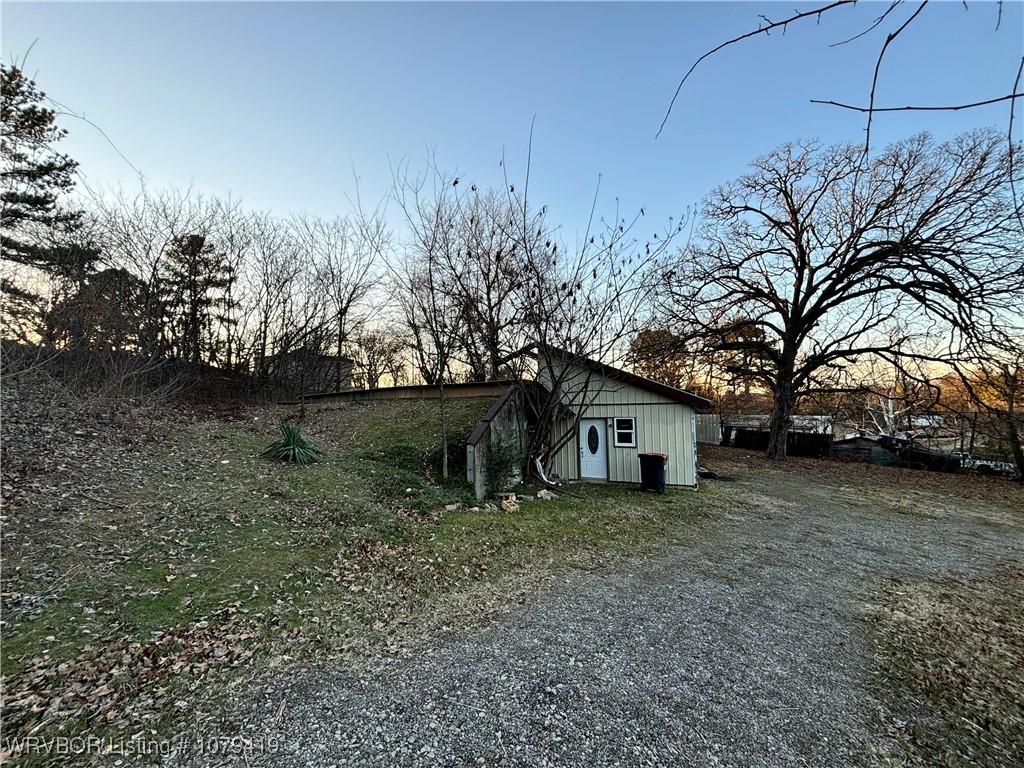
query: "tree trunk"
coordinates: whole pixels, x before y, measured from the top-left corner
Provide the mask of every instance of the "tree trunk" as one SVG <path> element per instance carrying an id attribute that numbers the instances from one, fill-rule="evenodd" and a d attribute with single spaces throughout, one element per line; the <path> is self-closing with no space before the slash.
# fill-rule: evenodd
<path id="1" fill-rule="evenodd" d="M 1024 482 L 1024 449 L 1021 444 L 1021 437 L 1017 425 L 1016 395 L 1018 390 L 1019 377 L 1021 370 L 1019 366 L 1012 374 L 1007 368 L 1005 380 L 1007 384 L 1007 411 L 1006 415 L 1007 421 L 1007 436 L 1015 462 L 1019 481 Z"/>
<path id="2" fill-rule="evenodd" d="M 444 383 L 442 378 L 440 385 L 440 426 L 441 438 L 442 460 L 442 479 L 447 480 L 449 475 L 448 462 L 448 447 L 446 423 Z"/>
<path id="3" fill-rule="evenodd" d="M 788 433 L 792 419 L 792 412 L 794 405 L 793 389 L 790 377 L 783 377 L 780 370 L 780 377 L 774 393 L 773 405 L 770 422 L 770 432 L 767 453 L 768 457 L 777 460 L 784 460 L 787 455 L 787 445 Z"/>
<path id="4" fill-rule="evenodd" d="M 339 392 L 342 391 L 342 357 L 345 337 L 344 328 L 344 321 L 339 318 L 337 341 L 337 360 L 335 374 L 335 391 Z"/>

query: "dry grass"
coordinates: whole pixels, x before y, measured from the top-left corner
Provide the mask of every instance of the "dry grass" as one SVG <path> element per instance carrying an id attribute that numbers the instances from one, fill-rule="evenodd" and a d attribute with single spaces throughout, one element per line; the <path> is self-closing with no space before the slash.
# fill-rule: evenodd
<path id="1" fill-rule="evenodd" d="M 955 578 L 929 583 L 901 582 L 887 587 L 872 615 L 879 688 L 901 718 L 888 727 L 901 751 L 890 762 L 915 766 L 980 766 L 993 768 L 1024 764 L 1024 569 L 1008 567 L 978 578 Z"/>
<path id="2" fill-rule="evenodd" d="M 911 492 L 967 500 L 987 502 L 1020 510 L 1024 517 L 1024 484 L 1007 478 L 932 472 L 854 462 L 789 456 L 784 462 L 771 461 L 763 453 L 728 447 L 700 445 L 701 464 L 726 473 L 742 473 L 760 472 L 779 473 L 804 478 L 816 478 L 831 485 L 846 485 L 896 493 Z"/>
<path id="3" fill-rule="evenodd" d="M 887 575 L 876 571 L 864 587 L 880 591 L 869 612 L 874 655 L 873 676 L 874 691 L 888 706 L 881 727 L 890 738 L 876 757 L 884 764 L 911 766 L 1024 766 L 1024 571 L 1017 565 L 979 571 L 939 571 L 926 581 L 918 574 L 881 582 Z M 1017 538 L 1024 522 L 1024 485 L 1009 479 L 948 474 L 809 458 L 791 458 L 781 463 L 742 449 L 701 446 L 701 464 L 740 481 L 736 484 L 765 503 L 814 504 L 839 520 L 861 519 L 865 525 L 888 525 L 888 518 L 909 518 L 906 525 L 923 527 L 922 536 L 941 527 L 962 532 L 976 526 Z M 1003 559 L 1013 557 L 1009 546 Z"/>

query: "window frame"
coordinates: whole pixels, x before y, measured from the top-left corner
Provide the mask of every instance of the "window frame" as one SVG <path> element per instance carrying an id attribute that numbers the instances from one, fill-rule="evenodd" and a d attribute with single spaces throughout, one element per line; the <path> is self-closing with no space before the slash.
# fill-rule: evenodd
<path id="1" fill-rule="evenodd" d="M 633 448 L 637 448 L 637 421 L 636 417 L 613 417 L 612 423 L 613 439 L 613 447 Z M 627 430 L 620 430 L 617 423 L 620 421 L 631 421 L 631 429 Z M 631 437 L 629 442 L 620 442 L 619 437 L 620 432 L 629 432 Z"/>

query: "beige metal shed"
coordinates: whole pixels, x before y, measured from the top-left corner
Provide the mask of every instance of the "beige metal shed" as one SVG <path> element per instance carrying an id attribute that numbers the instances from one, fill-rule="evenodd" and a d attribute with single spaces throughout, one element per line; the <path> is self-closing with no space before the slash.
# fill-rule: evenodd
<path id="1" fill-rule="evenodd" d="M 566 405 L 578 418 L 564 419 L 559 431 L 569 439 L 554 455 L 552 471 L 562 478 L 601 482 L 639 483 L 639 452 L 660 452 L 668 455 L 666 485 L 693 488 L 697 486 L 697 456 L 696 415 L 698 410 L 709 410 L 712 404 L 699 396 L 587 358 L 565 354 L 562 358 L 570 369 L 558 374 L 539 372 L 540 381 L 557 381 Z"/>

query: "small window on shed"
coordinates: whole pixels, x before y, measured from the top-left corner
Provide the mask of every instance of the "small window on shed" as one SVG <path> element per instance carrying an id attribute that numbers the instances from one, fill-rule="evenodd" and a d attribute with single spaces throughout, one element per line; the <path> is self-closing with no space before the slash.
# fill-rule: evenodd
<path id="1" fill-rule="evenodd" d="M 614 445 L 617 447 L 636 447 L 636 429 L 635 418 L 614 418 Z"/>

